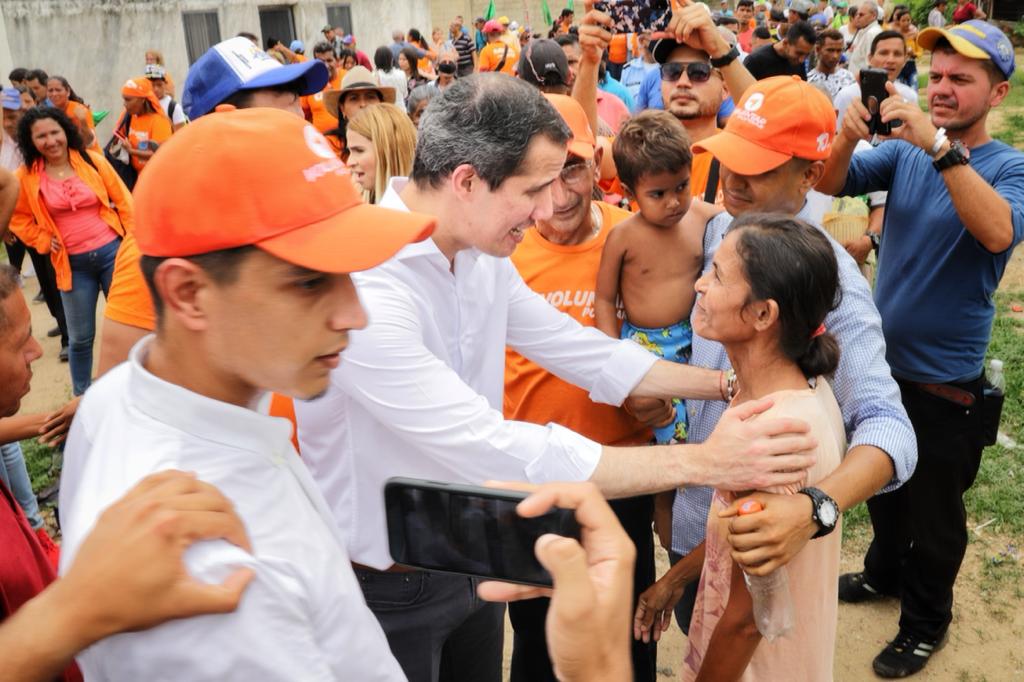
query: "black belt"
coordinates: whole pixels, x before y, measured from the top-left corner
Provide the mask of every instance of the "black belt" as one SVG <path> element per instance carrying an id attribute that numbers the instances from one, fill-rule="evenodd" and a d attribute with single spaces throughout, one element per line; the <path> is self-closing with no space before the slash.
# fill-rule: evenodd
<path id="1" fill-rule="evenodd" d="M 907 382 L 927 393 L 940 398 L 968 408 L 973 407 L 977 400 L 976 396 L 973 392 L 947 384 L 920 383 L 916 382 Z"/>

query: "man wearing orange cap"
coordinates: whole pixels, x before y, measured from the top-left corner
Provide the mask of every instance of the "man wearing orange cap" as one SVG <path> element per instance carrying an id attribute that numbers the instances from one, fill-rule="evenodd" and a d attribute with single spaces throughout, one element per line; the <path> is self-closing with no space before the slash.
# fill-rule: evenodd
<path id="1" fill-rule="evenodd" d="M 135 346 L 128 362 L 105 375 L 83 399 L 67 442 L 60 505 L 64 538 L 63 565 L 66 569 L 101 511 L 147 474 L 169 468 L 189 469 L 225 493 L 244 520 L 255 551 L 250 555 L 221 540 L 198 545 L 185 557 L 189 573 L 203 581 L 218 581 L 241 565 L 257 574 L 236 612 L 214 618 L 174 622 L 143 633 L 113 636 L 78 657 L 86 676 L 151 680 L 171 670 L 186 680 L 210 680 L 243 674 L 259 679 L 402 679 L 379 627 L 365 606 L 331 513 L 289 441 L 290 425 L 257 410 L 269 390 L 307 399 L 323 393 L 350 331 L 367 323 L 349 273 L 379 264 L 408 242 L 424 238 L 433 229 L 433 218 L 363 205 L 342 164 L 322 135 L 295 115 L 263 108 L 202 117 L 169 142 L 136 188 L 137 240 L 143 255 L 142 268 L 158 311 L 157 335 Z M 366 224 L 374 225 L 374 239 L 363 239 Z M 124 443 L 132 443 L 132 457 L 123 457 Z M 210 206 L 234 206 L 230 211 L 211 211 Z"/>
<path id="2" fill-rule="evenodd" d="M 708 446 L 606 447 L 553 422 L 545 425 L 505 420 L 501 412 L 507 346 L 586 391 L 593 401 L 619 406 L 628 396 L 667 398 L 677 396 L 722 399 L 731 388 L 723 373 L 662 361 L 630 341 L 614 340 L 554 309 L 525 285 L 509 258 L 532 224 L 553 218 L 553 187 L 563 173 L 570 130 L 549 102 L 531 85 L 499 75 L 482 74 L 459 80 L 435 97 L 421 121 L 412 178 L 393 179 L 380 205 L 438 216 L 434 238 L 405 248 L 394 259 L 357 277 L 361 299 L 373 313 L 370 326 L 353 334 L 345 361 L 331 375 L 331 390 L 319 401 L 295 404 L 304 461 L 314 470 L 348 542 L 367 601 L 382 623 L 393 651 L 411 680 L 466 679 L 501 680 L 502 610 L 479 605 L 471 578 L 395 570 L 386 542 L 385 515 L 379 492 L 387 477 L 400 474 L 478 483 L 484 480 L 592 480 L 608 496 L 631 496 L 724 477 L 728 489 L 741 489 L 756 480 L 800 478 L 787 468 L 803 470 L 808 458 L 802 455 L 773 456 L 783 451 L 801 453 L 808 445 L 801 422 L 744 421 L 769 404 L 749 404 L 730 412 Z"/>
<path id="3" fill-rule="evenodd" d="M 168 140 L 173 132 L 171 123 L 164 112 L 149 80 L 144 77 L 136 77 L 125 82 L 121 92 L 124 102 L 124 110 L 115 129 L 115 135 L 119 138 L 122 147 L 130 158 L 131 165 L 139 173 L 161 144 Z"/>
<path id="4" fill-rule="evenodd" d="M 736 562 L 749 574 L 764 575 L 787 563 L 812 538 L 832 533 L 840 513 L 883 489 L 892 490 L 908 480 L 918 460 L 914 434 L 884 356 L 885 346 L 869 286 L 844 248 L 832 242 L 840 267 L 841 302 L 826 318 L 825 325 L 838 340 L 843 353 L 832 383 L 849 435 L 849 448 L 839 468 L 812 488 L 790 497 L 755 493 L 766 510 L 730 521 L 730 538 Z M 782 212 L 818 224 L 807 195 L 821 176 L 835 136 L 835 114 L 826 95 L 797 77 L 775 77 L 759 81 L 746 92 L 723 131 L 694 145 L 694 152 L 707 151 L 720 161 L 725 212 L 707 222 L 704 238 L 705 271 L 709 270 L 715 252 L 734 217 L 755 212 Z M 677 495 L 673 513 L 673 553 L 683 557 L 702 545 L 712 491 L 705 488 L 687 488 Z M 688 400 L 691 442 L 702 442 L 715 427 L 725 407 L 719 402 Z M 693 335 L 692 365 L 725 369 L 731 366 L 722 345 Z M 662 580 L 679 581 L 680 562 Z M 689 614 L 676 613 L 679 621 L 686 622 Z M 727 512 L 736 515 L 735 504 Z"/>

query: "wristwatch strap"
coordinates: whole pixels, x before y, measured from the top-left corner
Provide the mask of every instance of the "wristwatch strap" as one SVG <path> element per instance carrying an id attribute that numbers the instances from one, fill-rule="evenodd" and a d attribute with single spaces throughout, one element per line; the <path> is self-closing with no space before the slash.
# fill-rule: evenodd
<path id="1" fill-rule="evenodd" d="M 798 492 L 806 495 L 812 499 L 812 519 L 818 524 L 819 529 L 811 539 L 819 538 L 827 535 L 833 531 L 838 522 L 839 512 L 839 508 L 834 499 L 818 488 L 810 487 L 806 487 L 799 490 Z M 836 521 L 832 526 L 826 526 L 821 520 L 818 513 L 819 507 L 825 501 L 831 502 L 835 507 L 837 516 Z"/>
<path id="2" fill-rule="evenodd" d="M 710 61 L 711 65 L 716 68 L 722 68 L 731 64 L 734 60 L 738 58 L 740 54 L 735 44 L 726 54 L 718 58 L 711 58 Z"/>
<path id="3" fill-rule="evenodd" d="M 969 157 L 964 152 L 962 145 L 954 143 L 944 155 L 932 162 L 933 167 L 940 172 L 958 165 L 967 165 L 969 161 Z"/>

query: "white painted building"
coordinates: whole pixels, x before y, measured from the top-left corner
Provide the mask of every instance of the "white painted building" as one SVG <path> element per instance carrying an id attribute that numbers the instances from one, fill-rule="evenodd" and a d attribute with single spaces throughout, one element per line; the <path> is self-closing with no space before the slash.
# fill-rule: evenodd
<path id="1" fill-rule="evenodd" d="M 162 51 L 168 71 L 180 90 L 189 66 L 208 46 L 243 31 L 257 35 L 262 41 L 275 36 L 287 45 L 294 37 L 304 41 L 310 55 L 312 44 L 321 39 L 323 25 L 340 26 L 356 37 L 358 47 L 372 58 L 375 47 L 390 43 L 393 28 L 419 27 L 429 36 L 430 6 L 427 0 L 348 0 L 344 2 L 316 0 L 273 1 L 269 0 L 0 0 L 0 82 L 7 86 L 9 70 L 17 66 L 44 69 L 49 75 L 63 75 L 94 110 L 111 110 L 111 115 L 100 128 L 101 141 L 110 136 L 112 119 L 120 110 L 120 86 L 127 78 L 142 74 L 147 49 Z"/>

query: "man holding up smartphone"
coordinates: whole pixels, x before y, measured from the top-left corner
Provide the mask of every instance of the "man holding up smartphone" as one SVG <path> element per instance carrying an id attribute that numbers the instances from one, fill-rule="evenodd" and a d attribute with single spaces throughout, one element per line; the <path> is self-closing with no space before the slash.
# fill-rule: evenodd
<path id="1" fill-rule="evenodd" d="M 590 480 L 612 498 L 696 484 L 710 484 L 740 490 L 799 477 L 809 458 L 799 454 L 810 445 L 802 423 L 786 420 L 774 423 L 746 420 L 769 406 L 761 403 L 728 412 L 704 446 L 603 447 L 561 426 L 506 421 L 501 414 L 506 344 L 554 374 L 587 390 L 593 400 L 618 406 L 628 397 L 729 399 L 735 388 L 727 373 L 660 361 L 634 343 L 611 339 L 557 311 L 524 284 L 509 258 L 531 224 L 552 217 L 552 187 L 564 167 L 570 131 L 555 109 L 532 85 L 496 74 L 481 74 L 458 81 L 435 98 L 422 120 L 411 179 L 393 179 L 381 206 L 438 216 L 436 237 L 401 251 L 394 259 L 355 279 L 363 302 L 373 314 L 368 328 L 354 333 L 344 362 L 331 373 L 330 389 L 321 400 L 296 405 L 302 456 L 318 481 L 348 542 L 364 594 L 383 626 L 392 649 L 411 680 L 465 679 L 500 680 L 503 611 L 479 604 L 470 578 L 394 570 L 388 549 L 382 490 L 385 479 L 396 475 L 475 484 L 493 478 L 534 481 Z"/>
<path id="2" fill-rule="evenodd" d="M 882 122 L 903 121 L 894 131 L 895 140 L 854 156 L 857 142 L 867 138 L 870 115 L 858 98 L 852 101 L 817 189 L 843 196 L 888 189 L 875 292 L 886 342 L 886 356 L 916 434 L 919 456 L 916 472 L 906 486 L 867 501 L 875 536 L 865 558 L 864 571 L 840 576 L 839 598 L 851 603 L 898 595 L 902 604 L 898 634 L 873 661 L 874 672 L 888 679 L 919 672 L 945 640 L 952 617 L 953 586 L 967 546 L 966 515 L 962 498 L 975 479 L 984 445 L 983 365 L 994 313 L 993 296 L 1015 246 L 1024 236 L 1024 154 L 990 137 L 985 125 L 990 111 L 1005 99 L 1015 67 L 1013 46 L 996 26 L 975 20 L 948 29 L 928 28 L 920 33 L 919 44 L 933 53 L 927 95 L 930 114 L 900 97 L 893 82 L 880 108 Z"/>

